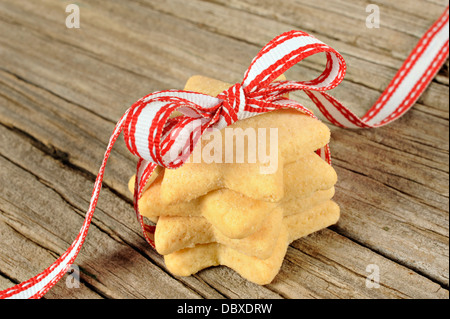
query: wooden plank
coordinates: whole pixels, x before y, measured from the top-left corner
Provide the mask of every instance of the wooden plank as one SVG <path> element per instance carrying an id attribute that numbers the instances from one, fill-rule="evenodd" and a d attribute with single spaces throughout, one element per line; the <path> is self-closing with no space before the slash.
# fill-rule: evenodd
<path id="1" fill-rule="evenodd" d="M 19 283 L 29 278 L 30 274 L 37 273 L 43 270 L 38 267 L 46 267 L 50 261 L 58 257 L 54 253 L 31 241 L 29 237 L 24 236 L 6 223 L 0 222 L 0 232 L 2 240 L 2 244 L 0 247 L 0 258 L 2 266 L 2 270 L 8 273 L 7 277 L 1 277 L 0 282 L 1 289 L 7 288 Z M 78 299 L 82 298 L 91 299 L 95 299 L 104 298 L 104 296 L 100 295 L 95 291 L 87 287 L 82 274 L 76 287 L 73 283 L 72 279 L 65 275 L 61 280 L 44 298 L 62 298 Z M 2 209 L 2 215 L 6 214 Z M 14 278 L 13 282 L 10 278 Z M 65 284 L 69 281 L 69 285 Z"/>
<path id="2" fill-rule="evenodd" d="M 326 229 L 307 237 L 294 242 L 289 249 L 280 274 L 281 280 L 275 280 L 270 286 L 282 295 L 285 291 L 292 298 L 325 298 L 332 299 L 336 298 L 357 299 L 404 298 L 448 298 L 448 290 L 419 276 L 407 268 L 394 263 L 387 259 L 363 247 L 336 233 Z M 376 267 L 379 272 L 379 288 L 371 288 L 366 283 L 368 276 L 372 272 L 371 267 Z"/>
<path id="3" fill-rule="evenodd" d="M 410 22 L 402 15 L 388 7 L 382 6 L 380 10 L 389 16 L 386 20 L 387 27 L 382 26 L 380 30 L 373 30 L 365 28 L 365 3 L 357 2 L 340 2 L 332 3 L 318 2 L 314 4 L 309 1 L 299 2 L 285 1 L 286 5 L 280 6 L 274 1 L 212 1 L 208 3 L 201 1 L 191 1 L 187 4 L 182 5 L 182 1 L 172 1 L 141 1 L 148 7 L 190 22 L 199 24 L 218 34 L 261 46 L 271 39 L 271 35 L 294 29 L 301 29 L 313 34 L 342 53 L 346 59 L 349 66 L 348 74 L 346 80 L 380 91 L 384 89 L 392 78 L 418 39 L 431 24 L 434 19 L 429 17 L 435 14 L 436 18 L 443 12 L 443 6 L 432 6 L 426 18 L 414 19 Z M 440 116 L 446 116 L 448 107 L 448 101 L 442 98 L 442 91 L 437 83 L 433 83 L 430 90 L 422 97 L 420 102 L 426 105 L 433 101 L 433 106 L 440 105 Z M 397 47 L 400 53 L 388 52 L 384 49 L 379 51 L 354 39 L 354 37 L 367 41 L 377 41 L 385 45 L 387 39 L 392 39 L 392 43 Z M 313 57 L 301 63 L 317 71 L 324 66 L 320 57 Z M 346 20 L 345 25 L 341 26 L 333 26 L 327 23 L 317 23 L 317 21 L 337 21 L 343 24 L 342 20 Z M 333 28 L 347 31 L 338 33 L 333 32 Z M 295 77 L 306 72 L 302 68 L 301 72 L 294 73 Z M 246 21 L 245 27 L 236 27 L 241 25 L 240 21 Z M 334 8 L 339 8 L 339 11 L 330 11 L 330 5 Z M 368 105 L 359 105 L 367 110 Z M 333 39 L 334 34 L 341 36 Z M 342 12 L 346 12 L 346 16 L 342 17 Z M 403 26 L 400 30 L 395 26 Z M 277 12 L 275 18 L 273 12 Z M 301 19 L 296 18 L 301 15 Z"/>
<path id="4" fill-rule="evenodd" d="M 1 190 L 2 222 L 2 271 L 16 282 L 22 281 L 30 272 L 34 273 L 57 257 L 70 242 L 76 231 L 72 225 L 81 224 L 82 208 L 87 206 L 90 194 L 88 185 L 93 182 L 80 173 L 66 168 L 60 163 L 34 147 L 26 138 L 0 126 L 1 143 L 5 148 L 0 157 L 2 170 L 0 176 L 3 185 L 8 181 L 10 186 Z M 165 273 L 161 257 L 147 248 L 141 237 L 129 203 L 118 198 L 108 190 L 103 190 L 86 244 L 75 264 L 82 268 L 81 279 L 84 284 L 77 290 L 66 288 L 64 279 L 46 296 L 50 298 L 71 298 L 73 293 L 86 299 L 98 293 L 97 297 L 120 298 L 158 298 L 182 296 L 188 298 L 196 297 L 190 290 L 185 291 L 173 283 L 173 278 Z M 308 243 L 308 254 L 324 254 L 331 251 L 346 258 L 332 260 L 344 268 L 339 275 L 340 287 L 352 298 L 374 297 L 395 298 L 406 297 L 445 298 L 447 291 L 429 280 L 345 239 L 341 236 L 330 231 L 327 236 L 317 235 L 295 242 L 294 247 L 298 248 Z M 306 298 L 312 296 L 311 289 L 315 290 L 314 297 L 331 298 L 332 294 L 325 293 L 317 282 L 324 282 L 323 275 L 328 272 L 324 269 L 318 272 L 316 267 L 325 267 L 320 259 L 305 256 L 305 249 L 301 247 L 301 251 L 289 250 L 285 265 L 274 283 L 266 288 L 248 282 L 226 267 L 212 268 L 201 272 L 193 277 L 181 278 L 180 282 L 204 297 L 259 298 Z M 375 259 L 388 274 L 395 271 L 396 275 L 382 281 L 387 287 L 381 290 L 366 289 L 361 280 L 365 282 L 365 262 Z M 290 264 L 298 265 L 300 261 L 310 280 L 305 281 L 303 275 L 297 277 L 298 267 Z M 23 189 L 32 190 L 26 203 L 20 200 L 24 196 Z M 347 271 L 351 266 L 361 273 L 355 276 L 354 271 Z M 352 288 L 354 282 L 359 282 L 359 290 Z M 401 273 L 408 273 L 408 285 Z M 311 259 L 308 267 L 302 264 L 307 259 Z M 290 289 L 286 287 L 300 287 L 301 289 Z M 355 259 L 360 260 L 358 264 L 353 263 Z"/>
<path id="5" fill-rule="evenodd" d="M 0 123 L 8 136 L 22 139 L 35 146 L 28 153 L 38 153 L 37 162 L 52 163 L 54 170 L 79 186 L 72 189 L 53 180 L 50 189 L 47 183 L 54 177 L 36 166 L 28 167 L 27 152 L 18 159 L 3 148 L 0 152 L 6 166 L 17 173 L 17 185 L 24 179 L 38 179 L 33 184 L 25 183 L 25 189 L 37 189 L 42 198 L 71 198 L 69 203 L 60 200 L 69 225 L 79 225 L 90 196 L 91 185 L 115 122 L 137 98 L 156 90 L 183 87 L 185 80 L 193 74 L 203 74 L 230 82 L 239 81 L 252 58 L 265 43 L 280 32 L 296 28 L 311 32 L 343 54 L 350 68 L 345 82 L 332 93 L 362 115 L 381 93 L 418 39 L 444 8 L 441 2 L 378 2 L 382 11 L 382 29 L 372 30 L 361 27 L 366 17 L 364 1 L 295 2 L 285 0 L 281 4 L 268 1 L 129 1 L 126 6 L 119 0 L 100 4 L 81 0 L 82 27 L 78 30 L 70 30 L 64 27 L 65 3 L 47 0 L 39 2 L 3 1 L 0 5 L 0 57 Z M 162 259 L 148 250 L 134 225 L 126 182 L 133 173 L 135 161 L 121 139 L 115 147 L 105 176 L 108 189 L 104 205 L 96 215 L 93 242 L 107 238 L 112 250 L 125 246 L 123 257 L 131 253 L 137 261 L 134 276 L 147 276 L 148 270 L 140 269 L 149 266 L 157 273 L 147 278 L 164 277 L 182 296 L 205 297 L 257 298 L 351 297 L 386 298 L 417 297 L 442 298 L 449 292 L 439 286 L 448 286 L 448 73 L 443 72 L 409 113 L 389 127 L 375 130 L 351 131 L 332 127 L 332 147 L 334 163 L 340 177 L 336 198 L 343 211 L 341 220 L 332 232 L 322 232 L 343 246 L 333 253 L 327 252 L 331 261 L 327 264 L 323 259 L 309 256 L 325 251 L 327 240 L 313 236 L 315 244 L 293 244 L 280 277 L 273 285 L 264 288 L 249 284 L 225 267 L 206 270 L 193 277 L 176 280 L 164 272 Z M 0 209 L 8 221 L 2 229 L 14 239 L 14 245 L 25 237 L 32 241 L 26 245 L 29 252 L 44 247 L 37 267 L 13 276 L 6 260 L 0 260 L 0 284 L 22 280 L 42 269 L 70 244 L 77 229 L 65 225 L 68 234 L 57 235 L 33 229 L 33 219 L 23 226 L 21 209 L 51 215 L 28 198 L 17 208 L 4 201 L 11 194 L 3 193 Z M 123 277 L 110 276 L 107 284 L 98 282 L 85 273 L 84 296 L 109 297 L 133 296 L 134 290 L 142 297 L 153 295 L 143 286 L 123 285 Z M 368 290 L 363 287 L 366 263 L 353 264 L 341 261 L 339 254 L 353 256 L 352 260 L 361 254 L 383 265 L 382 269 L 409 279 L 403 285 L 390 276 L 381 290 Z M 312 78 L 323 66 L 322 58 L 313 58 L 294 68 L 287 76 L 292 79 Z M 106 213 L 109 200 L 128 212 L 114 217 Z M 88 253 L 86 273 L 105 274 L 114 265 L 107 265 L 104 271 L 89 263 Z M 62 284 L 49 297 L 72 296 Z M 301 94 L 293 95 L 311 108 L 311 103 Z M 126 271 L 118 258 L 112 258 L 121 270 L 121 276 Z M 48 220 L 37 224 L 48 230 L 52 221 Z M 324 21 L 337 21 L 332 30 Z M 353 283 L 360 285 L 354 292 L 350 292 Z M 2 168 L 6 180 L 12 176 Z M 321 292 L 319 287 L 332 287 Z M 347 270 L 332 271 L 330 267 Z"/>

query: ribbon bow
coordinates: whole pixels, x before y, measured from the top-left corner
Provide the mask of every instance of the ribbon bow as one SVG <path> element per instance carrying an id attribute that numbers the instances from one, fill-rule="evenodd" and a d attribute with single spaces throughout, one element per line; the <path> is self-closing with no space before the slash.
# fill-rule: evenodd
<path id="1" fill-rule="evenodd" d="M 344 60 L 340 54 L 314 37 L 302 31 L 289 31 L 275 38 L 266 45 L 253 60 L 241 83 L 236 84 L 215 97 L 193 92 L 172 90 L 153 93 L 142 98 L 130 107 L 117 123 L 109 142 L 95 183 L 90 205 L 80 232 L 70 247 L 49 267 L 33 278 L 0 292 L 0 298 L 41 298 L 65 274 L 76 258 L 85 240 L 101 189 L 105 167 L 113 146 L 123 130 L 128 149 L 140 158 L 138 162 L 134 198 L 134 206 L 146 240 L 153 246 L 152 234 L 155 228 L 144 224 L 138 208 L 138 201 L 150 176 L 158 165 L 168 168 L 177 168 L 183 164 L 206 129 L 211 128 L 221 129 L 237 121 L 263 113 L 285 108 L 294 108 L 310 116 L 314 116 L 311 112 L 298 103 L 282 96 L 297 89 L 304 91 L 329 121 L 337 126 L 351 128 L 371 128 L 386 125 L 403 115 L 417 100 L 448 57 L 449 47 L 449 13 L 448 8 L 420 40 L 392 81 L 377 101 L 364 117 L 359 118 L 341 103 L 325 92 L 334 88 L 343 80 L 346 69 Z M 280 75 L 304 58 L 324 51 L 327 59 L 326 67 L 320 76 L 311 81 L 297 82 L 290 81 L 272 82 Z M 323 157 L 329 161 L 329 149 L 327 147 L 320 152 Z M 182 116 L 172 117 L 174 111 L 180 112 Z"/>
<path id="2" fill-rule="evenodd" d="M 127 146 L 131 152 L 142 159 L 167 168 L 176 168 L 182 165 L 189 156 L 201 136 L 208 128 L 221 129 L 237 121 L 282 108 L 294 107 L 303 112 L 310 114 L 308 110 L 296 102 L 283 97 L 286 93 L 297 90 L 316 92 L 320 93 L 334 88 L 343 80 L 346 68 L 344 59 L 337 51 L 307 33 L 299 31 L 291 31 L 278 36 L 266 45 L 253 60 L 244 77 L 242 83 L 237 83 L 215 97 L 193 92 L 173 90 L 152 93 L 138 100 L 131 108 L 125 121 L 124 134 Z M 326 68 L 319 77 L 311 81 L 297 82 L 292 81 L 272 82 L 291 67 L 307 57 L 324 51 L 327 58 Z M 181 116 L 171 117 L 176 110 Z"/>

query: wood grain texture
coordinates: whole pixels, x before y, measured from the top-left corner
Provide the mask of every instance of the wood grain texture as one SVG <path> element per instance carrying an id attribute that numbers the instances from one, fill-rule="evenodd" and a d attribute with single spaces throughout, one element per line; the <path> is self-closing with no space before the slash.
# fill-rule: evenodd
<path id="1" fill-rule="evenodd" d="M 449 4 L 446 0 L 372 1 L 380 7 L 381 26 L 378 30 L 365 28 L 367 1 L 241 0 L 180 0 L 80 1 L 81 29 L 68 29 L 65 25 L 67 2 L 55 0 L 31 1 L 0 1 L 0 186 L 0 290 L 29 278 L 46 268 L 69 246 L 77 234 L 89 202 L 94 180 L 115 122 L 135 100 L 153 91 L 182 87 L 190 75 L 201 74 L 232 83 L 240 81 L 251 60 L 266 42 L 285 30 L 298 29 L 309 32 L 339 51 L 347 61 L 348 72 L 344 82 L 331 93 L 360 115 L 364 114 L 380 95 L 420 37 Z M 81 272 L 81 287 L 69 289 L 65 277 L 44 297 L 49 298 L 448 298 L 449 270 L 449 87 L 447 63 L 411 111 L 389 126 L 373 130 L 346 130 L 331 126 L 333 164 L 339 176 L 335 199 L 341 207 L 342 217 L 337 225 L 297 241 L 290 246 L 280 273 L 270 285 L 258 286 L 248 282 L 226 267 L 210 268 L 188 278 L 175 277 L 166 271 L 162 258 L 145 243 L 134 215 L 126 182 L 134 172 L 136 160 L 127 150 L 122 139 L 116 144 L 107 167 L 103 189 L 87 240 L 76 262 Z M 288 79 L 302 80 L 314 77 L 323 67 L 324 57 L 316 56 L 303 61 L 288 72 Z M 380 267 L 380 289 L 369 289 L 365 285 L 370 263 Z M 315 110 L 304 94 L 294 93 L 293 97 Z"/>

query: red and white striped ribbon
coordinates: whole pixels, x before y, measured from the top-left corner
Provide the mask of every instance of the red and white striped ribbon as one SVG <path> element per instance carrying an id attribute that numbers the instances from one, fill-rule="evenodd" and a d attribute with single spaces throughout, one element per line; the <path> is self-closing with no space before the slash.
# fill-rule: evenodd
<path id="1" fill-rule="evenodd" d="M 234 85 L 216 97 L 198 93 L 176 90 L 163 91 L 150 94 L 140 99 L 127 110 L 117 124 L 110 139 L 95 183 L 90 205 L 80 232 L 70 247 L 48 268 L 38 275 L 20 284 L 0 292 L 0 298 L 40 298 L 62 277 L 73 263 L 79 252 L 86 237 L 101 189 L 105 166 L 115 142 L 123 130 L 126 144 L 129 150 L 139 158 L 137 167 L 134 197 L 134 207 L 145 238 L 150 245 L 154 247 L 153 234 L 156 227 L 145 224 L 139 212 L 138 202 L 151 175 L 158 166 L 173 169 L 180 167 L 187 159 L 204 132 L 210 128 L 220 129 L 230 125 L 237 121 L 275 110 L 287 108 L 293 108 L 310 116 L 315 117 L 310 111 L 297 102 L 283 97 L 287 93 L 300 90 L 305 92 L 329 121 L 335 125 L 348 128 L 371 128 L 383 126 L 395 120 L 405 113 L 414 104 L 447 59 L 449 48 L 449 12 L 447 7 L 444 13 L 423 36 L 385 91 L 374 105 L 361 119 L 340 102 L 325 92 L 338 86 L 343 80 L 346 70 L 346 65 L 342 56 L 332 48 L 307 33 L 300 31 L 286 32 L 270 41 L 253 60 L 245 74 L 243 81 Z M 273 81 L 294 65 L 306 58 L 317 53 L 325 53 L 327 60 L 325 68 L 320 76 L 310 81 Z M 330 151 L 328 145 L 316 152 L 331 164 Z M 181 116 L 172 116 L 174 112 L 180 112 Z"/>

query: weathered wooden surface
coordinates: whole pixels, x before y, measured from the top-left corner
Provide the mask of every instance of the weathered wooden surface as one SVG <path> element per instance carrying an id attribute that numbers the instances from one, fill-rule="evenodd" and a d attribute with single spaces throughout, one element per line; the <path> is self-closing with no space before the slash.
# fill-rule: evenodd
<path id="1" fill-rule="evenodd" d="M 332 93 L 361 116 L 379 96 L 419 38 L 448 5 L 448 1 L 432 0 L 373 1 L 380 6 L 381 29 L 365 28 L 367 0 L 329 1 L 182 0 L 78 1 L 81 12 L 81 29 L 68 29 L 65 25 L 67 2 L 54 0 L 32 1 L 4 0 L 0 4 L 0 290 L 29 278 L 50 265 L 70 244 L 77 234 L 89 202 L 94 180 L 113 126 L 129 105 L 142 96 L 154 91 L 182 87 L 190 75 L 201 74 L 233 83 L 239 81 L 254 56 L 265 43 L 283 31 L 300 29 L 313 34 L 342 53 L 349 65 L 345 82 Z M 106 171 L 104 186 L 86 243 L 76 261 L 81 270 L 81 288 L 68 288 L 64 277 L 45 298 L 448 298 L 449 270 L 449 141 L 448 62 L 411 111 L 390 126 L 374 130 L 345 130 L 332 127 L 332 155 L 339 178 L 335 200 L 341 205 L 342 217 L 337 225 L 295 242 L 289 248 L 281 271 L 272 284 L 262 287 L 249 283 L 225 267 L 210 268 L 188 278 L 174 277 L 165 270 L 163 260 L 144 242 L 135 218 L 126 184 L 133 172 L 136 160 L 127 150 L 122 140 L 116 144 Z M 287 75 L 292 79 L 311 78 L 323 67 L 323 59 L 314 57 L 293 68 Z M 380 288 L 366 288 L 367 265 L 376 264 L 380 270 Z M 312 107 L 302 94 L 293 94 L 295 98 Z"/>

